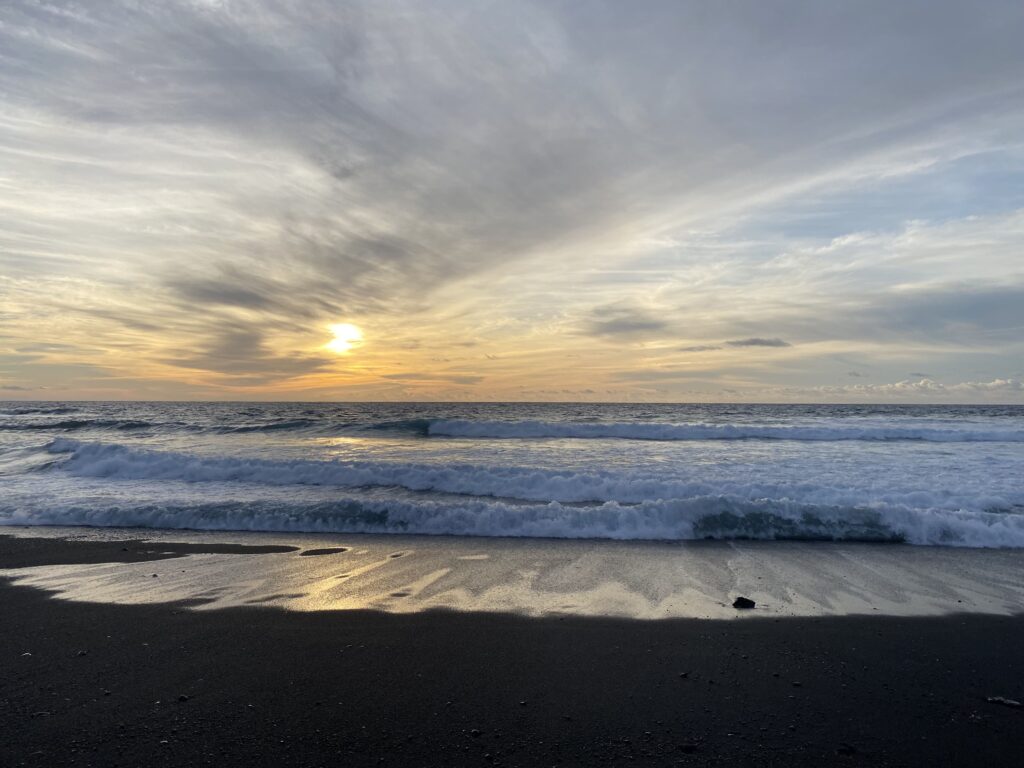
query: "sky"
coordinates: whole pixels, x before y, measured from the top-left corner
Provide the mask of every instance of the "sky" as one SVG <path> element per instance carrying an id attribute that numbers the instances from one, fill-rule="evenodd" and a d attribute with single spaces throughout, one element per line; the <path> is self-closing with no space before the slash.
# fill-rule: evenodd
<path id="1" fill-rule="evenodd" d="M 0 5 L 0 399 L 910 402 L 1024 402 L 1024 6 L 1016 1 L 782 2 L 452 1 L 282 2 L 5 0 Z"/>

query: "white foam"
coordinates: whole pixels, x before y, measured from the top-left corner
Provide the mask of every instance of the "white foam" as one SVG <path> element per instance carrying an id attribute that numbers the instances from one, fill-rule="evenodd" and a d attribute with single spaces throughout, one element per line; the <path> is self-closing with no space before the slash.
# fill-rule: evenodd
<path id="1" fill-rule="evenodd" d="M 1024 506 L 1024 487 L 1014 494 L 985 492 L 965 481 L 955 491 L 939 487 L 924 488 L 911 484 L 883 486 L 878 477 L 868 478 L 868 489 L 857 483 L 838 484 L 830 478 L 814 484 L 803 477 L 713 475 L 704 467 L 675 467 L 676 476 L 631 472 L 551 470 L 527 467 L 460 464 L 420 464 L 399 462 L 268 460 L 227 457 L 203 457 L 180 453 L 134 449 L 120 445 L 56 439 L 47 448 L 52 453 L 71 453 L 60 466 L 63 471 L 78 477 L 135 480 L 202 482 L 230 482 L 277 486 L 395 487 L 408 490 L 567 503 L 615 501 L 624 503 L 723 496 L 752 500 L 773 499 L 823 506 L 855 507 L 867 503 L 881 503 L 898 506 L 976 511 Z"/>
<path id="2" fill-rule="evenodd" d="M 690 423 L 686 424 L 642 423 L 585 423 L 530 421 L 485 421 L 449 419 L 431 421 L 427 433 L 432 436 L 502 439 L 527 438 L 623 439 L 667 441 L 731 440 L 862 441 L 990 442 L 1024 442 L 1024 430 L 1010 429 L 926 428 L 869 426 L 830 426 L 826 427 Z"/>
<path id="3" fill-rule="evenodd" d="M 42 501 L 10 508 L 0 504 L 0 525 L 66 525 L 300 532 L 441 534 L 479 536 L 683 540 L 705 538 L 901 540 L 912 544 L 975 547 L 1024 547 L 1024 515 L 956 512 L 885 506 L 864 509 L 816 508 L 788 502 L 752 502 L 724 497 L 708 497 L 627 505 L 611 502 L 589 507 L 569 506 L 557 503 L 523 505 L 496 501 L 434 501 L 368 500 L 349 497 L 327 504 L 272 504 L 258 500 L 228 504 L 165 505 L 68 504 L 50 504 Z"/>
<path id="4" fill-rule="evenodd" d="M 29 484 L 20 500 L 12 492 L 0 506 L 3 523 L 329 532 L 396 532 L 452 535 L 682 540 L 700 538 L 866 539 L 977 547 L 1024 547 L 1024 488 L 992 499 L 964 481 L 947 488 L 900 484 L 900 471 L 883 481 L 871 475 L 859 485 L 838 486 L 826 478 L 765 481 L 732 472 L 701 479 L 707 467 L 696 467 L 691 477 L 663 477 L 626 472 L 578 472 L 525 467 L 292 460 L 262 460 L 200 456 L 62 439 L 51 442 L 49 452 L 69 454 L 46 472 L 59 487 L 52 496 Z M 340 497 L 329 489 L 346 488 Z"/>

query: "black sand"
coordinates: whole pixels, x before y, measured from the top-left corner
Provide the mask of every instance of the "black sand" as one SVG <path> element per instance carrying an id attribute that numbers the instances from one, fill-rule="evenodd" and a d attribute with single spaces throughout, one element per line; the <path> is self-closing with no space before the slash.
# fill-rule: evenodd
<path id="1" fill-rule="evenodd" d="M 932 618 L 867 617 L 645 621 L 432 612 L 401 616 L 365 611 L 304 613 L 261 607 L 195 611 L 182 604 L 139 606 L 75 603 L 3 582 L 0 599 L 0 766 L 468 765 L 911 765 L 1017 766 L 1024 758 L 1024 709 L 987 701 L 988 697 L 1024 698 L 1024 617 L 966 615 Z M 206 546 L 0 538 L 0 568 L 69 562 L 135 562 L 215 549 Z"/>

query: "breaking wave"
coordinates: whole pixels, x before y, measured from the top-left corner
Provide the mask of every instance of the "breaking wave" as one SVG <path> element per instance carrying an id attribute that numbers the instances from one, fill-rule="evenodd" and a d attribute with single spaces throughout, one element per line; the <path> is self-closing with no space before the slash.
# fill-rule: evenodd
<path id="1" fill-rule="evenodd" d="M 866 426 L 862 427 L 842 426 L 812 427 L 767 425 L 628 423 L 585 423 L 530 421 L 485 421 L 440 419 L 430 422 L 428 434 L 432 436 L 503 439 L 575 438 L 580 439 L 621 439 L 667 441 L 728 440 L 863 441 L 989 442 L 1024 442 L 1024 430 L 988 430 Z"/>
<path id="2" fill-rule="evenodd" d="M 67 455 L 46 469 L 84 478 L 121 481 L 211 483 L 253 497 L 243 502 L 139 504 L 114 501 L 51 505 L 40 499 L 0 514 L 5 523 L 336 532 L 396 532 L 457 535 L 680 540 L 707 538 L 888 541 L 978 547 L 1024 547 L 1024 494 L 1008 498 L 983 498 L 965 488 L 960 495 L 919 489 L 838 487 L 799 482 L 743 481 L 714 482 L 633 472 L 551 470 L 543 468 L 362 461 L 273 460 L 198 456 L 59 438 L 46 446 L 49 455 Z M 303 502 L 303 488 L 311 486 L 346 489 L 341 497 Z M 282 487 L 273 502 L 253 486 Z M 360 497 L 361 492 L 381 488 L 391 496 Z M 206 491 L 191 495 L 206 499 Z"/>
<path id="3" fill-rule="evenodd" d="M 408 533 L 437 535 L 658 540 L 724 539 L 848 540 L 973 547 L 1024 547 L 1024 515 L 910 509 L 903 507 L 858 508 L 822 507 L 779 501 L 752 502 L 725 497 L 701 497 L 681 500 L 643 502 L 631 506 L 612 501 L 592 506 L 576 506 L 553 502 L 545 504 L 517 504 L 487 500 L 371 500 L 347 497 L 326 503 L 271 503 L 261 500 L 206 504 L 60 504 L 10 508 L 0 503 L 0 520 L 3 524 L 60 525 L 295 532 L 366 533 Z"/>

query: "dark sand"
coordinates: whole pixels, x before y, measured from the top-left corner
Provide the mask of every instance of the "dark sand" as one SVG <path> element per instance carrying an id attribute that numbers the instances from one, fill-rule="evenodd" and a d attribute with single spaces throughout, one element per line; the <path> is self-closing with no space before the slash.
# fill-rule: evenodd
<path id="1" fill-rule="evenodd" d="M 1024 758 L 1024 710 L 985 700 L 989 697 L 1024 698 L 1024 618 L 965 614 L 928 618 L 860 617 L 645 621 L 578 617 L 531 618 L 509 615 L 431 611 L 406 615 L 359 611 L 294 612 L 258 607 L 195 611 L 183 604 L 119 605 L 67 601 L 3 580 L 0 598 L 0 765 L 446 766 L 457 765 L 938 765 L 1019 766 Z M 138 561 L 213 551 L 211 546 L 0 538 L 0 569 L 59 563 Z"/>

